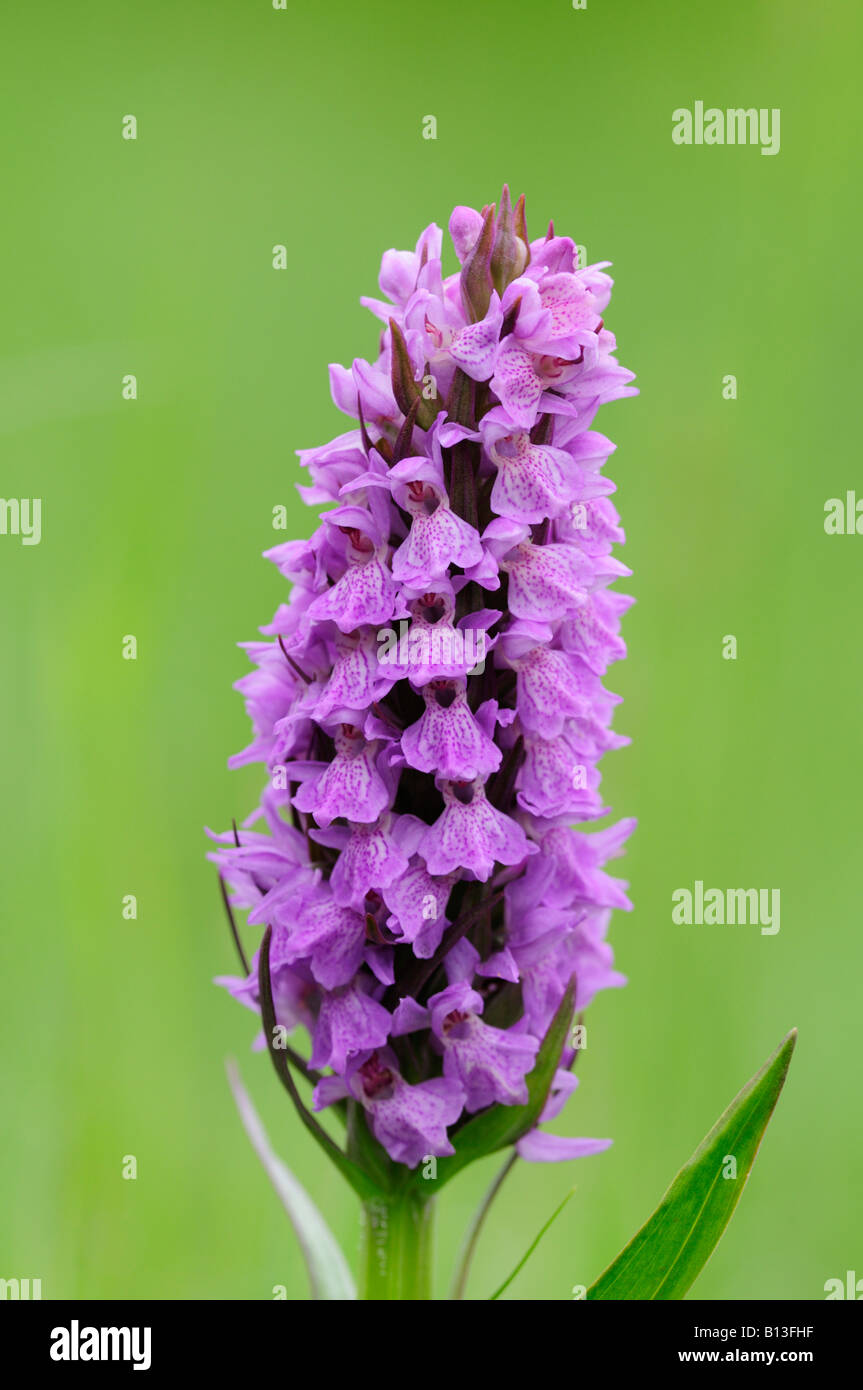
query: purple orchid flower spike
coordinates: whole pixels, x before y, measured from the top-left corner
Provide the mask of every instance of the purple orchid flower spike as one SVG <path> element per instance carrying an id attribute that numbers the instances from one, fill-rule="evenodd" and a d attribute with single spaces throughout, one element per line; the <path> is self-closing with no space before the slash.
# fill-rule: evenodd
<path id="1" fill-rule="evenodd" d="M 333 400 L 354 424 L 329 444 L 299 451 L 307 504 L 324 509 L 315 535 L 267 551 L 290 587 L 262 639 L 246 646 L 254 670 L 238 682 L 253 725 L 253 740 L 231 765 L 260 762 L 266 777 L 260 805 L 238 831 L 215 836 L 213 851 L 237 943 L 234 910 L 246 910 L 251 969 L 240 945 L 243 974 L 218 982 L 261 1019 L 263 1043 L 304 1124 L 362 1198 L 369 1235 L 365 1297 L 427 1297 L 431 1199 L 464 1164 L 499 1148 L 528 1161 L 563 1161 L 601 1151 L 610 1140 L 554 1136 L 543 1127 L 558 1118 L 575 1087 L 572 1019 L 599 990 L 623 984 L 606 938 L 611 910 L 630 908 L 623 884 L 604 873 L 635 823 L 588 828 L 608 812 L 600 793 L 600 758 L 628 741 L 609 727 L 618 699 L 602 685 L 608 666 L 626 655 L 619 622 L 631 600 L 609 587 L 630 571 L 611 554 L 623 538 L 604 468 L 615 445 L 590 427 L 600 405 L 635 393 L 604 319 L 613 285 L 603 265 L 579 267 L 573 240 L 552 234 L 529 241 L 522 198 L 514 207 L 506 187 L 496 207 L 454 209 L 448 227 L 460 269 L 444 276 L 442 231 L 428 226 L 412 251 L 387 251 L 382 260 L 379 297 L 364 300 L 382 326 L 379 358 L 329 368 Z M 316 1118 L 324 1110 L 345 1127 L 342 1144 Z"/>

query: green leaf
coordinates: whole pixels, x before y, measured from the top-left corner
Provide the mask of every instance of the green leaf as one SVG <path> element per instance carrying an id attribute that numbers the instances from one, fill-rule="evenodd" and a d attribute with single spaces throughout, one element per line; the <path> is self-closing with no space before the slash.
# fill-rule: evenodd
<path id="1" fill-rule="evenodd" d="M 272 935 L 272 929 L 269 925 L 264 934 L 259 953 L 259 995 L 263 1028 L 268 1051 L 276 1074 L 289 1094 L 301 1121 L 360 1197 L 364 1200 L 376 1195 L 379 1190 L 373 1179 L 342 1151 L 302 1102 L 289 1067 L 284 1049 L 278 1046 L 276 1035 L 278 1031 L 273 998 L 269 959 Z"/>
<path id="2" fill-rule="evenodd" d="M 373 1179 L 382 1192 L 392 1192 L 404 1185 L 404 1174 L 374 1137 L 370 1129 L 365 1110 L 355 1099 L 349 1099 L 347 1103 L 347 1156 Z"/>
<path id="3" fill-rule="evenodd" d="M 438 1159 L 437 1182 L 442 1185 L 471 1162 L 514 1143 L 536 1125 L 546 1101 L 563 1049 L 574 1012 L 575 978 L 570 982 L 541 1046 L 533 1069 L 526 1079 L 529 1097 L 527 1104 L 514 1106 L 494 1105 L 474 1116 L 454 1136 L 455 1155 Z"/>
<path id="4" fill-rule="evenodd" d="M 319 1211 L 300 1183 L 272 1149 L 264 1127 L 242 1082 L 236 1065 L 230 1060 L 227 1064 L 228 1078 L 243 1125 L 292 1223 L 303 1254 L 310 1282 L 312 1298 L 318 1300 L 357 1300 L 357 1292 L 344 1255 Z"/>
<path id="5" fill-rule="evenodd" d="M 764 1133 L 784 1083 L 796 1041 L 796 1030 L 792 1030 L 768 1061 L 735 1098 L 668 1189 L 660 1205 L 637 1234 L 586 1293 L 587 1300 L 673 1300 L 683 1298 L 712 1253 L 732 1215 L 753 1164 Z M 729 1156 L 736 1160 L 736 1177 L 723 1177 Z"/>
<path id="6" fill-rule="evenodd" d="M 576 1189 L 573 1187 L 566 1195 L 547 1221 L 543 1225 L 535 1238 L 521 1259 L 516 1265 L 510 1274 L 490 1297 L 490 1301 L 496 1301 L 518 1274 L 540 1242 L 543 1237 L 570 1199 Z"/>

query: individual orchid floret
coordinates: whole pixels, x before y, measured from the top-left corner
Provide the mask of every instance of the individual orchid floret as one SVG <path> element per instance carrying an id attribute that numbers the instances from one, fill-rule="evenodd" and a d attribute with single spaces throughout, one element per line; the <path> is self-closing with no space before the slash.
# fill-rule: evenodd
<path id="1" fill-rule="evenodd" d="M 418 847 L 431 874 L 446 874 L 458 868 L 466 870 L 477 879 L 487 882 L 496 864 L 515 865 L 523 862 L 536 850 L 536 846 L 529 841 L 520 825 L 489 802 L 483 782 L 477 778 L 466 782 L 443 782 L 441 786 L 444 808 L 438 819 L 423 834 Z"/>
<path id="2" fill-rule="evenodd" d="M 459 1083 L 443 1076 L 415 1084 L 409 1084 L 400 1073 L 394 1053 L 388 1048 L 380 1048 L 368 1056 L 361 1052 L 350 1061 L 343 1083 L 334 1077 L 335 1084 L 319 1083 L 315 1093 L 315 1108 L 320 1109 L 345 1094 L 353 1094 L 369 1118 L 374 1135 L 394 1161 L 414 1167 L 426 1156 L 443 1156 L 454 1152 L 446 1131 L 464 1108 L 465 1092 Z"/>
<path id="3" fill-rule="evenodd" d="M 428 1010 L 432 1031 L 442 1044 L 444 1073 L 460 1081 L 465 1089 L 465 1108 L 472 1113 L 496 1102 L 507 1105 L 526 1104 L 528 1097 L 525 1077 L 534 1067 L 539 1041 L 528 1033 L 496 1028 L 484 1022 L 481 1017 L 484 1006 L 482 996 L 463 980 L 449 986 L 429 999 Z"/>
<path id="4" fill-rule="evenodd" d="M 292 775 L 302 783 L 294 798 L 294 805 L 301 811 L 311 813 L 319 826 L 326 827 L 339 818 L 365 822 L 374 822 L 390 804 L 391 792 L 377 765 L 381 749 L 377 742 L 367 742 L 360 729 L 351 724 L 342 724 L 333 735 L 334 755 L 331 762 L 291 762 Z"/>
<path id="5" fill-rule="evenodd" d="M 498 472 L 490 497 L 491 508 L 497 515 L 530 524 L 557 517 L 571 503 L 582 496 L 584 488 L 583 476 L 568 452 L 533 442 L 526 431 L 519 431 L 490 443 L 489 452 Z"/>
<path id="6" fill-rule="evenodd" d="M 420 719 L 403 732 L 400 743 L 404 759 L 410 766 L 427 773 L 433 773 L 450 781 L 471 782 L 478 778 L 485 779 L 500 767 L 503 752 L 494 741 L 494 714 L 487 701 L 474 715 L 467 701 L 467 680 L 436 679 L 421 689 L 426 708 Z"/>
<path id="7" fill-rule="evenodd" d="M 475 529 L 452 510 L 444 483 L 442 470 L 436 460 L 423 457 L 405 458 L 389 470 L 395 500 L 412 521 L 408 535 L 393 555 L 392 572 L 395 579 L 410 585 L 421 587 L 446 575 L 452 564 L 467 569 L 482 559 L 482 547 Z"/>

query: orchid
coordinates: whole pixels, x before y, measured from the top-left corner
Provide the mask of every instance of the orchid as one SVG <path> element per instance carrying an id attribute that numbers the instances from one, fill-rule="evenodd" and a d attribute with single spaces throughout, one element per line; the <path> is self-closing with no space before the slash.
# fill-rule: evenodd
<path id="1" fill-rule="evenodd" d="M 428 1297 L 431 1211 L 435 1194 L 465 1164 L 500 1149 L 529 1162 L 565 1161 L 600 1152 L 611 1140 L 548 1133 L 575 1088 L 579 1033 L 572 1025 L 598 992 L 624 984 L 606 938 L 612 911 L 630 909 L 625 883 L 606 873 L 634 827 L 632 819 L 590 830 L 608 812 L 600 792 L 602 756 L 628 741 L 610 727 L 619 699 L 602 684 L 608 667 L 626 654 L 619 623 L 631 600 L 609 586 L 631 573 L 611 552 L 624 538 L 605 467 L 616 446 L 591 426 L 601 405 L 636 394 L 604 318 L 613 286 L 605 263 L 580 266 L 574 241 L 553 231 L 529 240 L 523 198 L 513 207 L 507 187 L 496 206 L 454 209 L 448 227 L 460 268 L 444 277 L 441 228 L 426 227 L 412 252 L 386 251 L 378 280 L 383 298 L 363 300 L 382 323 L 379 357 L 329 369 L 333 400 L 356 424 L 327 445 L 299 451 L 307 503 L 324 508 L 313 536 L 266 552 L 291 586 L 259 641 L 246 646 L 254 670 L 238 682 L 254 728 L 252 743 L 232 763 L 263 763 L 266 778 L 259 804 L 240 827 L 216 835 L 214 851 L 243 973 L 219 982 L 261 1017 L 264 1044 L 304 1123 L 362 1198 L 366 1221 L 365 1297 Z M 234 918 L 243 909 L 260 943 L 248 963 Z M 346 1127 L 339 1145 L 316 1118 L 326 1110 Z M 299 1028 L 310 1042 L 299 1052 L 287 1040 Z"/>

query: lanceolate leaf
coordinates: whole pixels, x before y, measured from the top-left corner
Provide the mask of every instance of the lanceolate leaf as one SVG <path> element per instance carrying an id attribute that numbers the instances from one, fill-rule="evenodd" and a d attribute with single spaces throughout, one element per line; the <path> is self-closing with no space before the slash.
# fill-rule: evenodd
<path id="1" fill-rule="evenodd" d="M 540 1048 L 534 1068 L 526 1078 L 529 1098 L 525 1105 L 515 1106 L 494 1105 L 473 1117 L 453 1138 L 456 1154 L 438 1160 L 436 1183 L 440 1186 L 471 1162 L 514 1143 L 536 1125 L 546 1101 L 564 1046 L 574 1012 L 575 982 L 573 978 L 567 989 Z"/>
<path id="2" fill-rule="evenodd" d="M 271 1148 L 265 1129 L 242 1082 L 236 1065 L 231 1061 L 227 1065 L 229 1081 L 244 1127 L 294 1227 L 306 1264 L 313 1298 L 323 1300 L 356 1300 L 357 1294 L 345 1257 L 322 1216 L 300 1183 Z"/>
<path id="3" fill-rule="evenodd" d="M 291 1097 L 299 1118 L 357 1193 L 364 1200 L 377 1194 L 377 1184 L 342 1151 L 302 1102 L 286 1059 L 285 1051 L 278 1046 L 276 1035 L 278 1030 L 273 999 L 269 960 L 272 928 L 268 926 L 263 937 L 259 955 L 259 993 L 263 1028 L 268 1050 L 276 1073 Z"/>
<path id="4" fill-rule="evenodd" d="M 712 1253 L 737 1204 L 785 1080 L 797 1036 L 794 1029 L 767 1062 L 735 1098 L 685 1166 L 680 1171 L 656 1211 L 586 1294 L 587 1300 L 674 1300 L 683 1298 Z"/>

